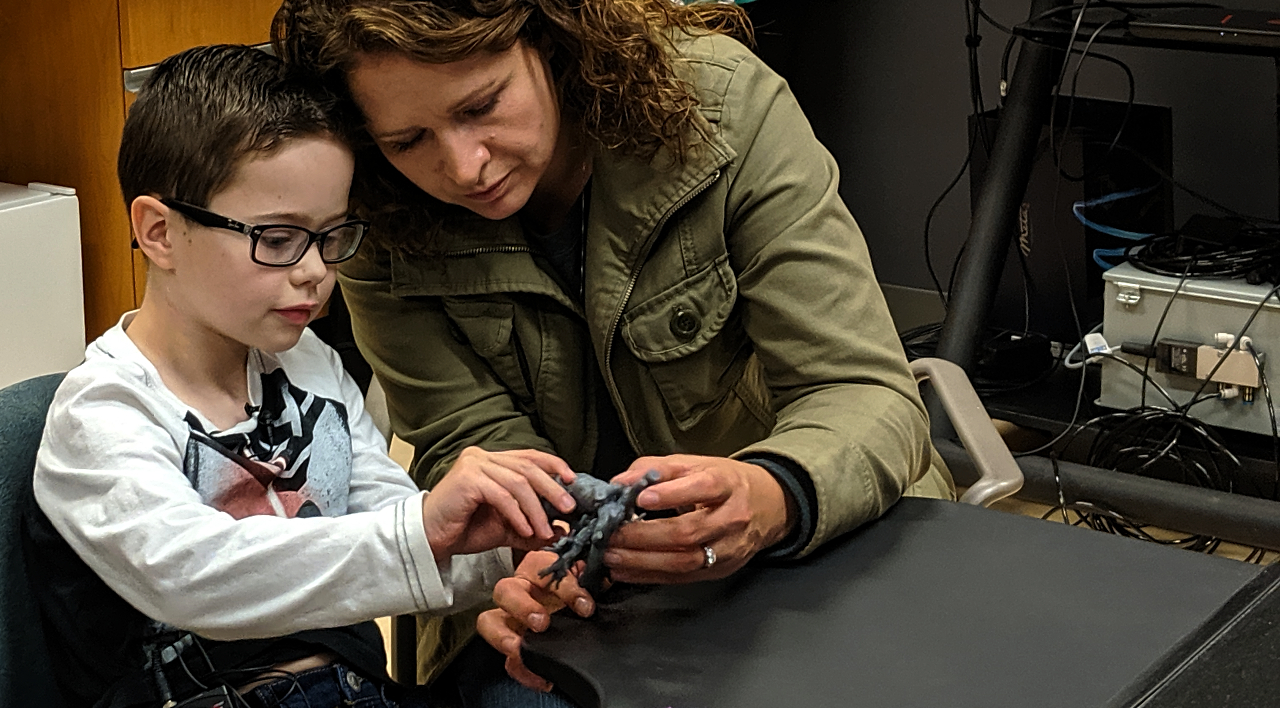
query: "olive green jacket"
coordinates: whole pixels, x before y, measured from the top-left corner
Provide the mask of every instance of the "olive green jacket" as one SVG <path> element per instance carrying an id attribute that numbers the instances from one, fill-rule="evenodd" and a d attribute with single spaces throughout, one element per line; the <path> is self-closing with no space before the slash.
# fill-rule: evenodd
<path id="1" fill-rule="evenodd" d="M 443 235 L 443 256 L 414 258 L 368 246 L 341 270 L 341 286 L 351 308 L 357 341 L 385 387 L 394 431 L 416 449 L 412 475 L 424 487 L 438 480 L 467 445 L 493 450 L 535 448 L 558 454 L 576 469 L 589 471 L 596 449 L 595 378 L 587 367 L 596 362 L 633 447 L 641 456 L 686 453 L 744 458 L 763 453 L 790 459 L 809 474 L 816 497 L 815 532 L 803 553 L 881 514 L 902 495 L 953 496 L 950 477 L 931 448 L 926 415 L 870 264 L 862 234 L 839 196 L 836 163 L 815 137 L 785 82 L 740 44 L 721 35 L 681 41 L 686 75 L 699 92 L 701 143 L 682 165 L 661 153 L 651 162 L 605 152 L 594 160 L 585 246 L 585 305 L 566 295 L 528 245 L 518 220 L 454 222 Z"/>

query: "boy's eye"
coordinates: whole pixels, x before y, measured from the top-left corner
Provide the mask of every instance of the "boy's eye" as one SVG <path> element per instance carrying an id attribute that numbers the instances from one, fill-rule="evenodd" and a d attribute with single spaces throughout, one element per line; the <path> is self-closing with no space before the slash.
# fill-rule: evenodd
<path id="1" fill-rule="evenodd" d="M 262 233 L 259 238 L 259 248 L 263 247 L 271 249 L 285 249 L 292 248 L 296 242 L 306 236 L 300 232 L 287 229 L 272 229 Z"/>

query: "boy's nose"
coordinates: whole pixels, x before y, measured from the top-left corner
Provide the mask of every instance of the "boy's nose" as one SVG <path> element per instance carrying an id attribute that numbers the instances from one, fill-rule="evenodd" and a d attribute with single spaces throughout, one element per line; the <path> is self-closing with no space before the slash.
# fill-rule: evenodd
<path id="1" fill-rule="evenodd" d="M 298 284 L 306 284 L 320 281 L 327 275 L 329 267 L 322 259 L 320 251 L 320 242 L 308 246 L 301 259 L 291 270 L 292 280 Z"/>

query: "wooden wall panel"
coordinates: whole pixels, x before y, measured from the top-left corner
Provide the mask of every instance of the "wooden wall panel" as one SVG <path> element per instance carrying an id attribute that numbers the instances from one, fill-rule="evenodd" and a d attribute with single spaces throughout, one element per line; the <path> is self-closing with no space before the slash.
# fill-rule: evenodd
<path id="1" fill-rule="evenodd" d="M 128 223 L 114 170 L 124 115 L 117 0 L 47 0 L 6 4 L 0 27 L 0 181 L 22 184 L 37 180 L 76 188 L 80 203 L 85 296 L 86 336 L 91 340 L 111 326 L 134 302 Z"/>
<path id="2" fill-rule="evenodd" d="M 179 51 L 193 46 L 216 43 L 258 44 L 269 40 L 270 21 L 280 4 L 278 0 L 119 0 L 123 68 L 134 68 L 154 64 Z"/>

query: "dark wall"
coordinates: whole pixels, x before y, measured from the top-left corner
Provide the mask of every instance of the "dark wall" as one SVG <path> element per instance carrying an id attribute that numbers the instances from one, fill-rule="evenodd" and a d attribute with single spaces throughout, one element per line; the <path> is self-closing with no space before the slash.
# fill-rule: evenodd
<path id="1" fill-rule="evenodd" d="M 787 78 L 820 138 L 834 154 L 842 170 L 841 193 L 865 232 L 881 282 L 931 289 L 923 258 L 923 225 L 929 207 L 959 170 L 967 148 L 966 118 L 970 111 L 963 0 L 902 0 L 884 3 L 849 0 L 759 0 L 747 6 L 757 25 L 760 54 Z M 1136 75 L 1138 101 L 1172 108 L 1174 175 L 1182 182 L 1241 212 L 1276 219 L 1280 190 L 1277 150 L 1277 69 L 1272 59 L 1176 51 L 1107 47 L 1106 51 L 1128 63 Z M 939 210 L 933 225 L 935 263 L 944 275 L 966 234 L 969 221 L 969 185 L 966 177 Z M 1091 60 L 1081 74 L 1080 95 L 1117 100 L 1125 99 L 1128 87 L 1121 69 Z M 1007 37 L 984 23 L 980 53 L 987 107 L 998 105 L 999 60 Z M 982 6 L 1006 26 L 1026 19 L 1030 2 L 987 0 Z M 1182 194 L 1175 200 L 1176 224 L 1204 207 Z M 1273 9 L 1280 0 L 1230 0 L 1239 9 Z"/>

